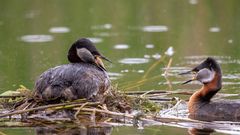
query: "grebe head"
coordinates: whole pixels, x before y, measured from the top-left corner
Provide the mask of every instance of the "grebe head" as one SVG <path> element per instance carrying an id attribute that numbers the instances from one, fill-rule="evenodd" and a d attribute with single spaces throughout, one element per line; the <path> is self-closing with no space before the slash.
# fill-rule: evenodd
<path id="1" fill-rule="evenodd" d="M 184 84 L 186 84 L 192 81 L 197 80 L 204 84 L 210 83 L 214 78 L 217 72 L 220 77 L 221 77 L 221 70 L 219 64 L 212 58 L 210 57 L 208 58 L 199 65 L 194 68 L 191 70 L 187 72 L 183 73 L 181 73 L 181 75 L 186 74 L 193 73 L 194 75 L 195 76 L 191 79 L 183 83 Z"/>
<path id="2" fill-rule="evenodd" d="M 210 70 L 206 68 L 205 68 L 203 69 L 202 69 L 198 72 L 197 73 L 194 77 L 193 80 L 197 80 L 202 83 L 205 84 L 209 83 L 213 80 L 215 75 L 215 71 Z"/>
<path id="3" fill-rule="evenodd" d="M 101 59 L 103 59 L 107 61 L 111 62 L 110 60 L 105 57 L 97 50 L 95 46 L 90 40 L 85 38 L 81 38 L 73 43 L 68 52 L 68 58 L 69 62 L 73 63 L 77 63 L 82 62 L 94 64 L 101 68 L 105 70 L 104 64 L 103 63 Z"/>

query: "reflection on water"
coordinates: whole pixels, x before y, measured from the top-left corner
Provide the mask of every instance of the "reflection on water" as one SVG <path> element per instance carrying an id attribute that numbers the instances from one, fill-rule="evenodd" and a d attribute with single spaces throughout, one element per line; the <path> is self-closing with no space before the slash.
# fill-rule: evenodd
<path id="1" fill-rule="evenodd" d="M 128 49 L 129 47 L 129 45 L 125 44 L 118 44 L 113 47 L 116 49 Z"/>
<path id="2" fill-rule="evenodd" d="M 133 84 L 144 78 L 144 83 L 140 86 L 132 88 L 131 90 L 147 90 L 158 89 L 167 90 L 169 82 L 173 85 L 172 90 L 179 90 L 196 91 L 200 86 L 198 82 L 191 83 L 188 88 L 183 87 L 179 84 L 186 79 L 182 77 L 177 74 L 186 71 L 198 64 L 204 59 L 209 56 L 215 57 L 222 66 L 223 70 L 223 89 L 219 92 L 226 93 L 239 93 L 240 82 L 239 80 L 240 66 L 239 39 L 240 35 L 239 24 L 240 19 L 238 14 L 240 2 L 239 0 L 218 1 L 199 0 L 171 1 L 165 0 L 131 1 L 117 1 L 117 2 L 97 0 L 89 1 L 64 1 L 54 0 L 47 4 L 42 1 L 37 1 L 26 0 L 21 2 L 8 1 L 1 3 L 0 22 L 0 87 L 1 91 L 10 90 L 15 90 L 18 86 L 22 84 L 31 89 L 37 76 L 47 69 L 58 65 L 67 63 L 66 53 L 71 43 L 80 37 L 88 37 L 92 42 L 96 43 L 104 55 L 115 61 L 111 66 L 106 65 L 110 78 L 116 82 L 121 87 L 130 82 Z M 186 134 L 186 129 L 158 126 L 160 127 L 146 128 L 139 134 L 147 135 L 156 132 L 160 134 L 174 134 L 179 133 Z M 115 130 L 114 134 L 137 134 L 138 130 L 123 127 L 119 132 Z M 166 55 L 171 56 L 173 61 L 170 67 L 166 68 L 168 64 L 169 57 L 162 58 Z M 161 75 L 168 69 L 168 81 Z M 160 60 L 158 65 L 152 70 L 148 72 L 152 65 Z M 29 43 L 39 43 L 32 46 L 26 45 Z M 69 34 L 55 34 L 58 33 L 68 33 Z M 182 99 L 188 99 L 188 97 L 182 97 Z"/>
<path id="3" fill-rule="evenodd" d="M 230 38 L 228 41 L 229 44 L 232 44 L 233 42 L 232 38 L 231 40 Z"/>
<path id="4" fill-rule="evenodd" d="M 109 72 L 108 73 L 108 74 L 111 80 L 116 80 L 123 76 L 123 75 L 119 73 Z"/>
<path id="5" fill-rule="evenodd" d="M 118 33 L 108 32 L 94 32 L 93 35 L 99 37 L 109 37 L 118 36 Z"/>
<path id="6" fill-rule="evenodd" d="M 145 47 L 149 49 L 155 48 L 154 47 L 154 45 L 152 44 L 146 44 Z"/>
<path id="7" fill-rule="evenodd" d="M 193 5 L 194 5 L 198 4 L 198 0 L 189 0 L 189 3 Z"/>
<path id="8" fill-rule="evenodd" d="M 212 27 L 208 29 L 210 30 L 208 31 L 213 32 L 220 32 L 220 28 L 218 27 Z"/>
<path id="9" fill-rule="evenodd" d="M 112 24 L 105 24 L 101 25 L 95 25 L 90 28 L 93 29 L 98 29 L 96 30 L 101 29 L 111 29 L 112 28 Z"/>
<path id="10" fill-rule="evenodd" d="M 88 37 L 88 39 L 92 41 L 92 42 L 96 44 L 97 43 L 99 43 L 103 41 L 103 39 L 101 38 L 92 37 Z"/>
<path id="11" fill-rule="evenodd" d="M 154 55 L 153 53 L 152 58 L 156 59 L 160 59 L 161 57 L 162 56 L 158 53 L 155 54 Z"/>
<path id="12" fill-rule="evenodd" d="M 149 61 L 149 59 L 141 58 L 125 58 L 120 60 L 119 59 L 119 63 L 126 64 L 142 64 L 150 62 Z"/>
<path id="13" fill-rule="evenodd" d="M 145 32 L 167 32 L 168 31 L 168 27 L 166 26 L 161 25 L 157 26 L 145 26 L 141 29 Z"/>
<path id="14" fill-rule="evenodd" d="M 66 27 L 53 27 L 49 29 L 49 32 L 52 33 L 66 33 L 70 32 L 70 29 Z"/>
<path id="15" fill-rule="evenodd" d="M 190 135 L 209 135 L 215 131 L 212 129 L 206 129 L 208 128 L 204 129 L 190 128 L 188 131 Z"/>
<path id="16" fill-rule="evenodd" d="M 35 128 L 36 134 L 37 135 L 48 135 L 52 134 L 65 135 L 111 135 L 112 129 L 112 127 L 107 127 L 109 126 L 103 127 L 86 127 L 82 126 L 81 128 L 81 126 L 79 127 L 68 128 L 64 127 L 59 127 L 55 128 L 51 127 L 52 128 L 48 127 L 37 127 Z"/>
<path id="17" fill-rule="evenodd" d="M 34 42 L 32 43 L 37 42 L 49 42 L 53 40 L 54 39 L 53 36 L 49 35 L 25 35 L 21 37 L 21 40 L 25 42 Z"/>

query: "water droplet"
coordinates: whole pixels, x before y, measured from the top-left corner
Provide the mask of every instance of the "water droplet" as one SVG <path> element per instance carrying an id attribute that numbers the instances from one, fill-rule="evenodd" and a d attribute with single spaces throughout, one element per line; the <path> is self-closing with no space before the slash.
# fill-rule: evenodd
<path id="1" fill-rule="evenodd" d="M 150 61 L 148 59 L 142 58 L 125 58 L 121 60 L 120 59 L 119 63 L 128 64 L 140 64 L 147 63 Z"/>
<path id="2" fill-rule="evenodd" d="M 157 26 L 158 25 L 154 26 L 145 26 L 141 29 L 144 31 L 147 32 L 164 32 L 168 31 L 168 27 L 166 26 L 161 25 Z"/>
<path id="3" fill-rule="evenodd" d="M 21 40 L 25 42 L 49 42 L 53 40 L 53 36 L 49 35 L 25 35 L 21 37 Z"/>
<path id="4" fill-rule="evenodd" d="M 53 27 L 49 29 L 49 32 L 52 33 L 66 33 L 70 32 L 70 29 L 66 27 Z"/>

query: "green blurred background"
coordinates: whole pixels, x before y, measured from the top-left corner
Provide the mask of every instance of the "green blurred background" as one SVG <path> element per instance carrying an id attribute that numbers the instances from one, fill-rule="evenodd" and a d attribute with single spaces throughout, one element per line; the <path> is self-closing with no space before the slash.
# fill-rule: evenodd
<path id="1" fill-rule="evenodd" d="M 213 56 L 218 59 L 222 66 L 224 74 L 224 82 L 225 86 L 222 92 L 229 93 L 238 93 L 240 73 L 239 65 L 240 63 L 240 14 L 240 0 L 130 0 L 57 0 L 0 0 L 0 91 L 15 90 L 19 85 L 23 85 L 32 90 L 34 82 L 41 73 L 50 68 L 59 65 L 68 63 L 66 56 L 68 49 L 74 41 L 81 37 L 86 37 L 91 39 L 96 45 L 100 52 L 113 61 L 113 63 L 105 63 L 113 83 L 117 85 L 124 90 L 135 90 L 170 89 L 167 81 L 163 76 L 153 80 L 147 81 L 143 84 L 133 88 L 129 88 L 142 78 L 149 68 L 156 62 L 158 57 L 164 57 L 164 53 L 171 45 L 175 52 L 172 57 L 173 61 L 169 73 L 169 79 L 172 84 L 171 90 L 191 89 L 194 90 L 198 84 L 193 84 L 188 88 L 178 85 L 185 79 L 177 75 L 177 74 L 197 64 L 208 56 Z M 147 79 L 162 74 L 170 58 L 168 56 L 148 74 Z M 121 60 L 138 57 L 137 61 L 130 59 L 131 65 Z"/>

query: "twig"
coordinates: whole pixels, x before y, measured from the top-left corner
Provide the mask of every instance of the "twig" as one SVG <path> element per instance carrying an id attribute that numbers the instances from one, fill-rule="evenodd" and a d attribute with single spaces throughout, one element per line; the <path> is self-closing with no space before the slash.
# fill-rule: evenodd
<path id="1" fill-rule="evenodd" d="M 13 96 L 0 96 L 0 98 L 12 98 L 25 97 L 25 95 L 17 95 Z"/>
<path id="2" fill-rule="evenodd" d="M 87 102 L 83 104 L 82 104 L 75 114 L 74 116 L 77 121 L 79 119 L 77 117 L 80 112 L 82 108 L 88 104 L 88 102 Z"/>
<path id="3" fill-rule="evenodd" d="M 155 90 L 151 90 L 149 91 L 148 91 L 140 95 L 140 97 L 144 97 L 145 96 L 149 93 Z"/>
<path id="4" fill-rule="evenodd" d="M 72 105 L 72 106 L 70 107 L 74 107 L 82 105 L 81 103 L 77 102 L 71 102 L 67 103 L 64 103 L 49 105 L 42 106 L 34 108 L 32 108 L 24 110 L 20 110 L 16 111 L 3 114 L 0 114 L 0 118 L 3 117 L 15 115 L 17 114 L 21 114 L 34 111 L 47 109 L 50 108 L 63 106 L 70 105 Z M 77 105 L 73 105 L 71 104 L 75 104 Z"/>
<path id="5" fill-rule="evenodd" d="M 8 135 L 2 132 L 0 132 L 0 135 Z"/>
<path id="6" fill-rule="evenodd" d="M 130 95 L 139 95 L 143 94 L 147 92 L 146 96 L 147 95 L 158 94 L 167 94 L 165 95 L 174 94 L 179 94 L 188 95 L 192 95 L 193 93 L 194 92 L 180 91 L 169 91 L 159 90 L 156 90 L 152 91 L 133 91 L 125 92 L 125 94 Z"/>
<path id="7" fill-rule="evenodd" d="M 149 99 L 147 100 L 160 101 L 172 101 L 174 99 L 172 98 L 162 98 L 154 97 L 150 97 L 146 99 Z"/>
<path id="8" fill-rule="evenodd" d="M 167 66 L 164 73 L 164 76 L 167 77 L 168 73 L 172 63 L 172 58 L 170 58 Z"/>
<path id="9" fill-rule="evenodd" d="M 115 116 L 120 116 L 126 118 L 134 119 L 136 117 L 133 115 L 124 113 L 114 112 L 106 110 L 102 110 L 94 108 L 83 108 L 80 110 L 84 111 L 95 112 L 103 113 Z M 157 122 L 153 120 L 148 118 L 144 118 L 140 117 L 139 120 L 150 122 Z M 74 110 L 78 110 L 78 108 L 73 108 Z"/>
<path id="10" fill-rule="evenodd" d="M 168 73 L 172 63 L 172 58 L 170 58 L 168 64 L 164 73 L 164 78 L 165 78 L 167 83 L 169 87 L 169 90 L 172 90 L 172 84 L 170 80 L 168 78 Z"/>
<path id="11" fill-rule="evenodd" d="M 167 93 L 167 91 L 161 90 L 155 90 L 153 91 L 133 91 L 125 92 L 125 94 L 130 95 L 140 95 L 145 93 L 150 94 L 154 94 L 163 93 Z"/>

